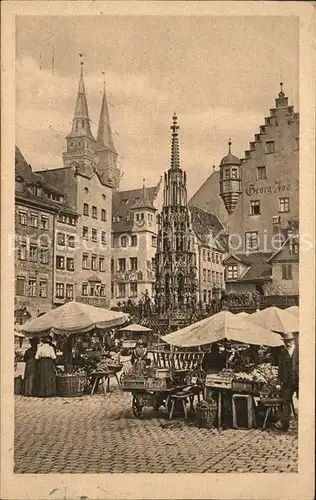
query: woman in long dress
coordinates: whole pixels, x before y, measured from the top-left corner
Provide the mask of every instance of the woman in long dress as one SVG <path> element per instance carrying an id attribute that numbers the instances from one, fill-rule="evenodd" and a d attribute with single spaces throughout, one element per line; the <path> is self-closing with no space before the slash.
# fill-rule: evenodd
<path id="1" fill-rule="evenodd" d="M 37 362 L 35 358 L 37 350 L 38 340 L 35 338 L 31 338 L 30 343 L 31 347 L 25 351 L 24 356 L 25 367 L 24 376 L 24 396 L 35 396 L 35 390 L 36 372 Z"/>
<path id="2" fill-rule="evenodd" d="M 35 357 L 38 361 L 37 396 L 40 397 L 51 397 L 57 395 L 56 386 L 56 373 L 54 361 L 57 357 L 53 348 L 50 344 L 50 339 L 45 337 L 42 341 L 42 345 L 38 347 Z"/>

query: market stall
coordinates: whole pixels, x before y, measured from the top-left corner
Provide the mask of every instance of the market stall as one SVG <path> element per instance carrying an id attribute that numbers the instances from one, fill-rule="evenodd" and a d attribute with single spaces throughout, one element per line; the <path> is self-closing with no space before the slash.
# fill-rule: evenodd
<path id="1" fill-rule="evenodd" d="M 94 393 L 96 383 L 102 383 L 104 388 L 109 385 L 110 376 L 116 376 L 117 371 L 122 368 L 119 362 L 107 356 L 106 367 L 103 358 L 103 368 L 98 368 L 104 354 L 104 350 L 101 345 L 91 345 L 91 339 L 98 339 L 99 333 L 121 325 L 128 321 L 128 315 L 123 313 L 95 307 L 73 301 L 65 304 L 23 325 L 23 333 L 29 337 L 42 337 L 49 333 L 54 336 L 56 343 L 54 347 L 57 357 L 56 363 L 57 367 L 56 382 L 58 396 L 74 396 L 83 394 L 87 387 L 91 384 Z"/>
<path id="2" fill-rule="evenodd" d="M 136 324 L 133 323 L 122 328 L 118 330 L 117 334 L 120 336 L 120 351 L 122 355 L 130 355 L 135 347 L 138 340 L 141 339 L 149 343 L 153 340 L 153 333 L 151 329 L 142 325 Z"/>
<path id="3" fill-rule="evenodd" d="M 271 392 L 277 385 L 276 370 L 270 363 L 262 364 L 260 368 L 255 363 L 251 363 L 245 353 L 246 349 L 252 353 L 251 346 L 257 346 L 256 354 L 260 346 L 275 347 L 282 346 L 283 342 L 280 335 L 260 326 L 252 324 L 241 317 L 226 311 L 221 312 L 187 327 L 162 337 L 164 341 L 176 346 L 200 346 L 223 342 L 226 349 L 229 342 L 234 348 L 235 360 L 230 362 L 231 356 L 227 356 L 226 368 L 216 373 L 206 375 L 204 397 L 206 401 L 217 401 L 217 421 L 219 428 L 222 423 L 223 412 L 230 426 L 239 427 L 239 410 L 242 406 L 246 406 L 246 427 L 256 426 L 255 413 L 258 402 L 255 397 L 260 398 L 261 394 Z M 242 343 L 248 345 L 242 347 Z M 232 367 L 227 368 L 231 363 Z"/>
<path id="4" fill-rule="evenodd" d="M 299 331 L 299 320 L 298 316 L 290 312 L 286 309 L 280 309 L 274 306 L 261 310 L 247 316 L 246 320 L 255 325 L 266 328 L 274 332 L 282 334 L 291 332 L 291 333 Z"/>

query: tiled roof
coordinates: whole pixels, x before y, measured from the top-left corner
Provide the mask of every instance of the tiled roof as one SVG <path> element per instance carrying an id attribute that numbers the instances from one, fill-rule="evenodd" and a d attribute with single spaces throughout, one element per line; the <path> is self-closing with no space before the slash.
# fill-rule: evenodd
<path id="1" fill-rule="evenodd" d="M 113 192 L 112 199 L 112 221 L 112 230 L 116 232 L 128 232 L 132 230 L 133 226 L 133 213 L 132 209 L 134 208 L 136 203 L 141 199 L 142 195 L 143 188 L 137 189 L 122 191 Z M 157 186 L 153 186 L 151 187 L 145 187 L 146 195 L 152 204 L 153 204 L 156 194 Z M 113 223 L 113 221 L 117 217 L 121 218 Z"/>
<path id="2" fill-rule="evenodd" d="M 284 243 L 281 248 L 277 251 L 270 257 L 268 262 L 271 263 L 275 260 L 281 259 L 285 260 L 294 261 L 299 261 L 299 255 L 298 253 L 294 254 L 291 250 L 291 245 L 299 245 L 299 236 L 298 234 L 294 234 L 293 236 L 288 237 L 288 238 Z"/>
<path id="3" fill-rule="evenodd" d="M 215 238 L 218 233 L 224 229 L 223 225 L 219 220 L 217 216 L 207 211 L 192 205 L 190 205 L 190 210 L 192 217 L 192 223 L 195 234 L 199 239 L 202 243 L 209 244 L 211 240 L 209 239 L 211 235 Z M 213 244 L 217 246 L 215 240 Z"/>
<path id="4" fill-rule="evenodd" d="M 244 274 L 238 281 L 249 281 L 266 280 L 272 277 L 272 266 L 268 263 L 268 259 L 272 256 L 272 252 L 255 252 L 248 254 L 231 254 L 225 259 L 224 264 L 230 258 L 235 258 L 241 261 L 245 264 L 249 266 L 248 270 Z"/>
<path id="5" fill-rule="evenodd" d="M 189 201 L 189 206 L 193 205 L 209 212 L 216 215 L 223 224 L 227 223 L 228 218 L 228 214 L 225 207 L 224 203 L 219 194 L 219 171 L 217 170 L 211 174 L 191 198 Z"/>

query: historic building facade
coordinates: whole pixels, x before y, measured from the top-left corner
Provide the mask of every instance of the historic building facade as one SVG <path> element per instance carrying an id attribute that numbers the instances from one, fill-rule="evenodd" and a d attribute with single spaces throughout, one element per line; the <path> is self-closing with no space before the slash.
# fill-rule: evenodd
<path id="1" fill-rule="evenodd" d="M 156 262 L 156 309 L 161 314 L 176 314 L 178 310 L 188 313 L 195 308 L 198 298 L 198 273 L 194 233 L 191 214 L 188 205 L 186 185 L 186 174 L 180 167 L 178 133 L 177 116 L 174 114 L 172 127 L 171 165 L 168 172 L 164 174 L 164 189 L 163 208 L 158 220 L 158 232 Z"/>
<path id="2" fill-rule="evenodd" d="M 137 302 L 145 296 L 154 297 L 155 279 L 155 257 L 157 245 L 157 212 L 161 210 L 162 204 L 161 179 L 156 186 L 147 187 L 143 185 L 141 189 L 118 191 L 113 193 L 112 202 L 112 251 L 111 272 L 112 276 L 111 291 L 111 304 L 115 306 L 129 300 Z"/>

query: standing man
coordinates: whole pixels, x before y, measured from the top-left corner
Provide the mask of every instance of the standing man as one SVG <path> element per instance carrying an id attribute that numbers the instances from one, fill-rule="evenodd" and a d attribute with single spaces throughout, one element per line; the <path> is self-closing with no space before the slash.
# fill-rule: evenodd
<path id="1" fill-rule="evenodd" d="M 283 338 L 285 346 L 280 351 L 278 367 L 278 375 L 281 385 L 281 396 L 284 402 L 283 410 L 281 412 L 279 421 L 274 426 L 279 429 L 288 430 L 291 416 L 291 405 L 294 392 L 298 393 L 298 351 L 292 333 L 284 333 Z"/>

